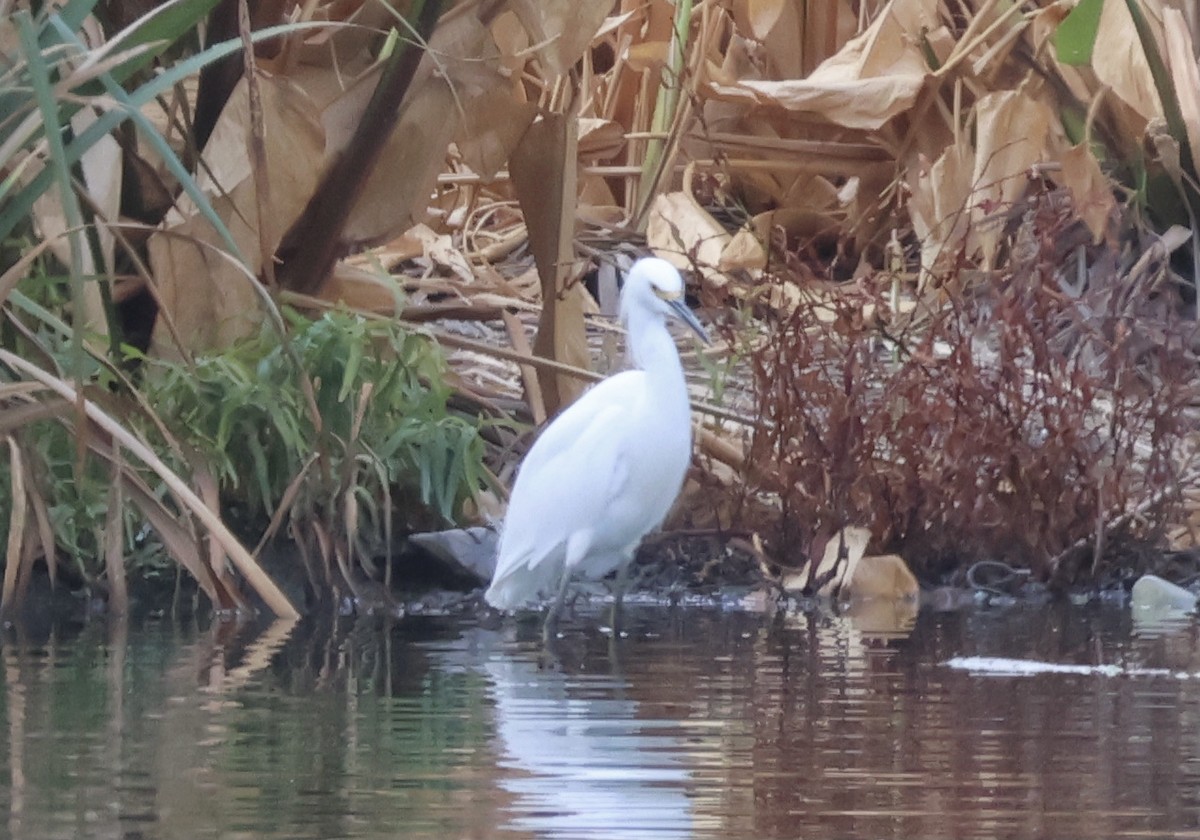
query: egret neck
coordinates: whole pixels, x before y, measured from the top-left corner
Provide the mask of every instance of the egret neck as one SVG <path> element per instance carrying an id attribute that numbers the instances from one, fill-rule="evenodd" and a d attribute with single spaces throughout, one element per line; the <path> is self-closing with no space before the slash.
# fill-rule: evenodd
<path id="1" fill-rule="evenodd" d="M 666 428 L 690 428 L 690 399 L 677 347 L 662 315 L 641 307 L 629 307 L 624 314 L 630 353 L 634 366 L 645 372 L 650 385 L 645 394 L 653 400 L 659 412 L 670 409 L 671 417 L 663 417 Z"/>

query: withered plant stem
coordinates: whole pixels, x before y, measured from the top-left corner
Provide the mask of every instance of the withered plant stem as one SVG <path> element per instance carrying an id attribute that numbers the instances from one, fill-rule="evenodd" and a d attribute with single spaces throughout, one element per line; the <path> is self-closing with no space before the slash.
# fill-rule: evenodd
<path id="1" fill-rule="evenodd" d="M 331 271 L 337 259 L 344 256 L 345 245 L 342 235 L 351 211 L 361 196 L 384 147 L 399 119 L 401 105 L 410 87 L 424 53 L 420 45 L 401 40 L 386 62 L 372 97 L 350 142 L 325 173 L 304 210 L 284 237 L 276 255 L 280 265 L 277 275 L 282 288 L 306 293 L 314 291 Z M 414 40 L 422 44 L 427 43 L 437 22 L 442 4 L 441 0 L 421 0 L 414 24 Z"/>

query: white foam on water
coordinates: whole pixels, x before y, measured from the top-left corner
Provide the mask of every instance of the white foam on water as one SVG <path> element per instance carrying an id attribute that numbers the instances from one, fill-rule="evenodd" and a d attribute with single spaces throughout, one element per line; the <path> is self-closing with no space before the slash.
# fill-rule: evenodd
<path id="1" fill-rule="evenodd" d="M 1047 674 L 1059 674 L 1110 677 L 1163 677 L 1182 680 L 1200 679 L 1200 673 L 1157 668 L 1124 667 L 1117 665 L 1079 665 L 997 657 L 974 656 L 970 657 L 955 657 L 943 663 L 947 667 L 957 670 L 964 670 L 976 675 L 986 676 L 1026 677 Z"/>

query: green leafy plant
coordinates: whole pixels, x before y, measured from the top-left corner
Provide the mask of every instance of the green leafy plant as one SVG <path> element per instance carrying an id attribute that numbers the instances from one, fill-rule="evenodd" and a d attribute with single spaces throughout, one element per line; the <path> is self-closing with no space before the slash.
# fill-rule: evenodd
<path id="1" fill-rule="evenodd" d="M 315 539 L 348 577 L 348 561 L 372 550 L 363 542 L 411 516 L 448 521 L 480 480 L 482 447 L 474 420 L 449 414 L 442 361 L 427 339 L 388 325 L 335 314 L 312 321 L 294 315 L 287 324 L 262 286 L 263 327 L 256 340 L 186 363 L 164 362 L 125 346 L 112 282 L 118 261 L 127 260 L 147 280 L 144 255 L 113 208 L 104 209 L 86 173 L 89 156 L 133 135 L 163 168 L 162 190 L 185 195 L 218 234 L 227 258 L 242 265 L 237 246 L 189 168 L 194 139 L 177 148 L 143 112 L 198 71 L 243 49 L 241 37 L 201 47 L 201 26 L 216 0 L 168 0 L 123 28 L 111 25 L 99 0 L 20 5 L 0 22 L 9 50 L 0 75 L 0 427 L 9 457 L 0 466 L 0 498 L 9 514 L 0 526 L 7 545 L 1 606 L 9 607 L 41 557 L 54 577 L 61 556 L 70 556 L 87 584 L 109 588 L 112 608 L 126 609 L 125 565 L 145 562 L 151 531 L 173 560 L 189 571 L 216 606 L 235 609 L 247 605 L 233 567 L 276 615 L 293 615 L 295 610 L 221 518 L 254 535 L 270 517 L 269 536 L 287 520 L 300 540 Z M 253 43 L 321 24 L 291 24 L 244 33 Z M 115 256 L 100 243 L 110 233 L 120 249 Z M 119 143 L 127 164 L 139 153 Z"/>
<path id="2" fill-rule="evenodd" d="M 413 501 L 402 510 L 407 521 L 453 522 L 463 500 L 481 485 L 483 446 L 476 420 L 451 414 L 447 406 L 451 391 L 444 383 L 444 361 L 430 340 L 390 322 L 332 311 L 312 321 L 288 312 L 289 338 L 281 343 L 272 329 L 222 354 L 197 358 L 189 365 L 147 359 L 146 397 L 179 437 L 185 452 L 195 453 L 218 480 L 224 501 L 247 523 L 290 516 L 294 534 L 302 536 L 318 528 L 342 544 L 347 555 L 385 543 L 393 525 L 388 509 L 396 494 Z"/>

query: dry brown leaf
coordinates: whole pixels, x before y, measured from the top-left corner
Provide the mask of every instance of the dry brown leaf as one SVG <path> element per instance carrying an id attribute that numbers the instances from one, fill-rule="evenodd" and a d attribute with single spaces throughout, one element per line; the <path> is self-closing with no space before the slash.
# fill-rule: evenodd
<path id="1" fill-rule="evenodd" d="M 395 279 L 387 275 L 354 266 L 344 261 L 339 261 L 331 274 L 321 286 L 318 293 L 319 299 L 335 304 L 369 312 L 396 314 L 401 311 L 404 296 L 403 291 Z"/>
<path id="2" fill-rule="evenodd" d="M 510 170 L 529 234 L 530 249 L 534 256 L 541 284 L 543 306 L 534 347 L 538 355 L 586 369 L 590 362 L 583 315 L 583 286 L 577 283 L 578 272 L 573 260 L 577 194 L 578 124 L 574 113 L 545 114 L 532 124 L 512 154 Z M 582 390 L 582 384 L 574 378 L 539 369 L 540 386 L 548 414 L 553 414 L 572 401 Z"/>
<path id="3" fill-rule="evenodd" d="M 437 176 L 444 164 L 447 148 L 458 132 L 465 114 L 478 107 L 477 98 L 493 96 L 509 97 L 509 83 L 500 68 L 499 54 L 488 30 L 475 15 L 473 4 L 463 4 L 442 18 L 432 37 L 430 50 L 422 61 L 401 110 L 397 125 L 383 150 L 370 180 L 351 214 L 343 234 L 348 243 L 379 243 L 423 220 Z M 322 118 L 330 133 L 331 152 L 338 150 L 358 124 L 378 76 L 377 70 L 364 77 L 348 94 L 332 103 Z"/>
<path id="4" fill-rule="evenodd" d="M 734 18 L 740 29 L 760 41 L 765 40 L 784 12 L 785 4 L 790 5 L 787 0 L 737 0 L 734 5 Z"/>
<path id="5" fill-rule="evenodd" d="M 1136 35 L 1134 23 L 1124 2 L 1104 3 L 1094 46 L 1091 66 L 1100 82 L 1107 86 L 1128 106 L 1139 115 L 1144 122 L 1162 116 L 1162 109 L 1145 54 Z M 1163 34 L 1152 15 L 1146 14 L 1147 19 L 1159 44 L 1163 43 Z"/>
<path id="6" fill-rule="evenodd" d="M 1062 166 L 1061 175 L 1064 185 L 1069 189 L 1076 210 L 1092 234 L 1094 243 L 1100 243 L 1107 229 L 1109 218 L 1116 208 L 1110 180 L 1102 171 L 1091 150 L 1089 144 L 1085 142 L 1070 148 L 1060 156 Z"/>
<path id="7" fill-rule="evenodd" d="M 291 37 L 288 48 L 282 51 L 284 59 L 293 53 L 291 64 L 307 64 L 325 67 L 343 67 L 371 49 L 378 41 L 377 33 L 393 28 L 398 28 L 405 37 L 411 34 L 399 24 L 396 9 L 389 8 L 389 4 L 359 0 L 350 2 L 316 3 L 287 3 L 297 7 L 297 20 L 325 20 L 348 23 L 352 25 L 301 31 Z M 260 25 L 258 21 L 260 3 L 250 3 L 256 30 Z"/>
<path id="8" fill-rule="evenodd" d="M 753 224 L 748 224 L 735 233 L 723 250 L 718 261 L 718 267 L 724 272 L 739 270 L 755 272 L 764 268 L 767 263 L 767 251 L 763 243 L 762 235 Z"/>
<path id="9" fill-rule="evenodd" d="M 909 215 L 922 245 L 921 265 L 923 278 L 936 271 L 941 261 L 954 258 L 968 230 L 969 212 L 973 187 L 974 152 L 964 137 L 946 148 L 940 157 L 931 165 L 923 161 L 908 168 L 910 195 L 908 206 Z"/>
<path id="10" fill-rule="evenodd" d="M 639 9 L 635 8 L 621 13 L 607 16 L 596 33 L 595 39 L 600 39 L 610 34 L 629 21 L 633 16 L 639 12 Z"/>
<path id="11" fill-rule="evenodd" d="M 260 322 L 259 307 L 260 293 L 238 265 L 222 254 L 222 241 L 189 201 L 182 198 L 148 243 L 152 273 L 158 285 L 158 300 L 175 326 L 186 350 L 221 347 L 256 330 Z M 304 208 L 316 186 L 324 150 L 323 133 L 307 97 L 284 80 L 266 75 L 259 78 L 271 192 L 269 209 L 277 247 L 279 236 Z M 206 167 L 196 179 L 238 245 L 249 271 L 256 275 L 262 268 L 257 224 L 258 208 L 249 142 L 251 128 L 247 88 L 244 78 L 234 90 L 205 148 Z M 178 351 L 161 321 L 154 329 L 153 346 L 156 353 L 175 356 Z"/>
<path id="12" fill-rule="evenodd" d="M 753 105 L 764 104 L 775 105 L 788 110 L 818 114 L 837 124 L 852 128 L 871 130 L 877 129 L 897 114 L 907 110 L 913 105 L 924 80 L 909 74 L 856 80 L 832 80 L 817 82 L 810 80 L 765 81 L 747 80 L 732 86 L 714 85 L 711 90 L 716 97 Z"/>
<path id="13" fill-rule="evenodd" d="M 579 120 L 579 159 L 589 161 L 605 160 L 615 157 L 625 145 L 624 128 L 616 121 L 582 116 Z"/>
<path id="14" fill-rule="evenodd" d="M 727 282 L 718 269 L 722 255 L 732 237 L 688 192 L 678 191 L 658 195 L 654 200 L 648 216 L 646 234 L 648 247 L 657 255 L 683 270 L 697 266 L 708 281 L 719 287 Z"/>
<path id="15" fill-rule="evenodd" d="M 201 552 L 195 536 L 179 517 L 172 511 L 150 490 L 136 473 L 126 467 L 123 473 L 126 492 L 131 503 L 137 507 L 146 521 L 155 531 L 170 555 L 190 573 L 216 608 L 226 609 L 244 606 L 236 592 L 230 592 L 215 580 Z"/>
<path id="16" fill-rule="evenodd" d="M 538 109 L 535 103 L 515 100 L 508 90 L 497 90 L 493 94 L 476 97 L 464 113 L 456 144 L 467 166 L 486 180 L 495 176 L 507 163 L 511 153 L 537 114 Z"/>
<path id="17" fill-rule="evenodd" d="M 271 61 L 260 61 L 260 66 L 274 75 L 285 76 L 292 84 L 301 89 L 309 96 L 315 109 L 324 117 L 331 104 L 340 98 L 348 96 L 353 89 L 361 96 L 369 95 L 369 85 L 360 82 L 364 77 L 372 75 L 368 72 L 374 63 L 365 51 L 337 65 L 305 63 L 276 72 Z M 325 125 L 327 141 L 331 147 L 340 127 L 348 138 L 348 131 L 354 127 L 335 123 Z M 337 147 L 346 142 L 344 137 Z"/>
<path id="18" fill-rule="evenodd" d="M 95 208 L 99 223 L 95 227 L 103 264 L 97 267 L 91 247 L 81 247 L 82 272 L 88 276 L 112 275 L 115 271 L 114 260 L 115 237 L 105 222 L 114 223 L 118 222 L 122 175 L 122 151 L 112 135 L 104 135 L 83 154 L 80 164 L 89 199 Z M 71 241 L 59 191 L 47 190 L 35 201 L 32 216 L 40 234 L 63 265 L 71 265 Z M 84 328 L 91 333 L 105 336 L 109 327 L 98 283 L 84 283 Z M 71 129 L 78 137 L 99 118 L 90 108 L 82 108 L 71 118 Z"/>
<path id="19" fill-rule="evenodd" d="M 530 40 L 546 75 L 557 76 L 567 73 L 587 48 L 612 9 L 611 4 L 602 2 L 579 2 L 575 0 L 509 0 L 509 8 L 518 16 L 528 32 Z"/>
<path id="20" fill-rule="evenodd" d="M 848 581 L 848 591 L 839 594 L 852 600 L 869 599 L 902 600 L 915 599 L 919 598 L 919 583 L 903 559 L 898 554 L 863 556 Z"/>
<path id="21" fill-rule="evenodd" d="M 528 59 L 527 52 L 530 46 L 529 34 L 516 13 L 509 10 L 497 16 L 490 26 L 491 34 L 499 52 L 502 65 L 511 72 L 517 72 L 523 69 Z"/>
<path id="22" fill-rule="evenodd" d="M 10 504 L 3 587 L 0 593 L 0 608 L 11 608 L 23 575 L 24 560 L 29 555 L 24 549 L 26 514 L 28 508 L 25 484 L 25 473 L 21 451 L 13 436 L 6 436 L 5 441 L 9 449 L 10 461 Z"/>
<path id="23" fill-rule="evenodd" d="M 1168 8 L 1164 10 L 1164 26 L 1166 45 L 1166 58 L 1171 74 L 1175 92 L 1187 131 L 1189 145 L 1193 161 L 1200 162 L 1200 66 L 1198 66 L 1193 42 L 1183 15 L 1178 9 Z"/>
<path id="24" fill-rule="evenodd" d="M 838 191 L 827 178 L 809 173 L 800 173 L 788 186 L 779 201 L 780 209 L 798 209 L 810 212 L 836 208 L 840 202 Z"/>
<path id="25" fill-rule="evenodd" d="M 983 223 L 984 218 L 1011 206 L 1026 190 L 1030 166 L 1045 159 L 1050 135 L 1051 123 L 1055 118 L 1045 101 L 1029 94 L 1024 86 L 1020 90 L 989 93 L 976 102 L 977 139 L 972 180 L 975 199 L 972 210 L 971 249 L 980 248 L 986 266 L 991 266 L 1003 231 L 1000 225 Z"/>
<path id="26" fill-rule="evenodd" d="M 125 502 L 124 484 L 120 478 L 120 467 L 121 455 L 119 447 L 113 447 L 112 482 L 109 488 L 103 538 L 104 564 L 108 590 L 108 610 L 115 615 L 126 615 L 129 604 L 128 585 L 125 566 L 124 535 L 122 516 L 126 507 Z"/>
<path id="27" fill-rule="evenodd" d="M 590 222 L 600 224 L 619 224 L 623 219 L 625 214 L 623 209 L 619 207 L 608 181 L 602 177 L 586 175 L 580 178 L 579 205 L 580 218 L 586 217 Z M 4 289 L 0 284 L 0 292 Z"/>
<path id="28" fill-rule="evenodd" d="M 641 72 L 646 71 L 656 72 L 664 66 L 668 59 L 670 48 L 670 40 L 656 40 L 654 41 L 644 41 L 631 45 L 625 54 L 625 59 L 631 69 Z"/>
<path id="29" fill-rule="evenodd" d="M 767 80 L 746 79 L 731 85 L 711 84 L 711 91 L 716 97 L 753 104 L 770 104 L 792 111 L 815 113 L 838 125 L 868 130 L 877 129 L 894 116 L 912 107 L 929 71 L 919 46 L 922 31 L 938 26 L 936 0 L 892 0 L 869 28 L 824 62 L 807 79 Z"/>
<path id="30" fill-rule="evenodd" d="M 533 366 L 525 364 L 519 367 L 526 400 L 531 412 L 535 426 L 539 426 L 546 422 L 548 416 L 542 394 L 537 371 Z M 533 353 L 520 318 L 506 309 L 501 311 L 503 321 L 513 349 L 518 353 L 529 356 Z"/>
<path id="31" fill-rule="evenodd" d="M 819 62 L 815 60 L 816 54 L 808 51 L 809 44 L 805 36 L 809 17 L 815 17 L 815 6 L 833 4 L 809 4 L 811 8 L 801 11 L 800 4 L 790 0 L 779 9 L 779 13 L 762 39 L 764 50 L 769 60 L 774 78 L 801 78 Z M 827 58 L 831 54 L 824 54 L 821 58 Z"/>
<path id="32" fill-rule="evenodd" d="M 380 242 L 424 219 L 430 197 L 451 140 L 457 139 L 458 150 L 469 167 L 487 179 L 499 172 L 536 115 L 535 103 L 526 101 L 516 73 L 524 67 L 523 55 L 532 54 L 550 78 L 573 67 L 605 19 L 605 4 L 579 4 L 565 0 L 512 0 L 508 6 L 526 32 L 523 38 L 514 29 L 512 17 L 504 13 L 485 26 L 477 15 L 485 8 L 476 4 L 462 4 L 443 16 L 403 106 L 399 122 L 362 197 L 356 205 L 344 233 L 350 243 Z M 325 122 L 341 126 L 356 126 L 366 102 L 361 91 L 333 104 Z M 369 74 L 367 90 L 372 86 L 375 74 Z"/>

